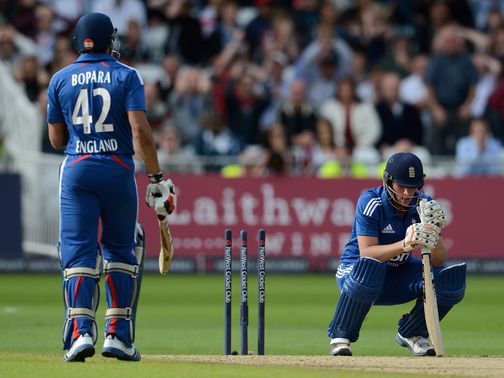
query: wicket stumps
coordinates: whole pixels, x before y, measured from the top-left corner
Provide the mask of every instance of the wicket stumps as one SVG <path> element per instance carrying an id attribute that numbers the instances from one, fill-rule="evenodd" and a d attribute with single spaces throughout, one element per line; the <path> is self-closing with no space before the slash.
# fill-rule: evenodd
<path id="1" fill-rule="evenodd" d="M 224 353 L 227 355 L 231 354 L 231 313 L 232 282 L 232 235 L 231 230 L 227 229 L 225 233 L 224 266 L 224 278 L 225 284 L 224 288 L 225 304 L 225 349 Z"/>
<path id="2" fill-rule="evenodd" d="M 240 234 L 240 240 L 241 244 L 240 253 L 240 286 L 241 290 L 240 313 L 241 339 L 241 355 L 248 355 L 248 259 L 247 255 L 248 251 L 247 238 L 247 231 L 241 229 Z"/>
<path id="3" fill-rule="evenodd" d="M 248 355 L 248 319 L 249 315 L 248 302 L 248 236 L 246 230 L 240 230 L 240 318 L 241 340 L 241 355 Z M 264 355 L 265 325 L 265 284 L 266 272 L 265 268 L 266 256 L 266 235 L 265 230 L 261 229 L 258 233 L 258 246 L 257 267 L 258 289 L 258 355 Z M 226 228 L 224 236 L 224 291 L 225 313 L 225 339 L 224 354 L 228 355 L 231 354 L 231 331 L 232 319 L 231 315 L 232 305 L 232 231 Z"/>

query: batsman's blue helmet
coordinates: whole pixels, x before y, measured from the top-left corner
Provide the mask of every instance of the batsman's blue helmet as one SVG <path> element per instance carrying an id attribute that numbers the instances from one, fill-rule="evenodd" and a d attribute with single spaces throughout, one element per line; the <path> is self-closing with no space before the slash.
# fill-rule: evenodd
<path id="1" fill-rule="evenodd" d="M 114 27 L 110 18 L 104 14 L 98 13 L 90 13 L 81 17 L 78 21 L 75 29 L 74 40 L 75 48 L 79 53 L 96 52 L 105 52 L 107 48 L 112 47 L 113 52 L 119 47 L 114 45 L 118 42 L 116 30 Z"/>
<path id="2" fill-rule="evenodd" d="M 424 179 L 425 175 L 423 171 L 423 166 L 419 158 L 414 154 L 406 152 L 400 152 L 391 156 L 387 162 L 384 173 L 384 183 L 389 185 L 393 182 L 395 182 L 402 187 L 411 188 L 422 188 L 424 185 Z"/>

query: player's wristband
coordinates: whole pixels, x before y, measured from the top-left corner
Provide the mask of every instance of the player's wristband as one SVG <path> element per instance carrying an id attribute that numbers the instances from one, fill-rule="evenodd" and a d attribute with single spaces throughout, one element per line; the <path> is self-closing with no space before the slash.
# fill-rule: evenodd
<path id="1" fill-rule="evenodd" d="M 159 173 L 149 174 L 148 173 L 149 182 L 155 184 L 160 182 L 163 180 L 163 176 L 162 172 L 157 172 Z"/>

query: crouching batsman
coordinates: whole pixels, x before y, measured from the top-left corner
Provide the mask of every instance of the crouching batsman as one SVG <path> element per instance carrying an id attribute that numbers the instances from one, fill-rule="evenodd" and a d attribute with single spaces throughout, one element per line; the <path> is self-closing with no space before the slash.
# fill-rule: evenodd
<path id="1" fill-rule="evenodd" d="M 175 209 L 176 197 L 172 182 L 164 179 L 159 167 L 152 131 L 145 115 L 146 108 L 143 81 L 138 71 L 118 62 L 118 39 L 110 18 L 104 14 L 92 13 L 81 17 L 76 26 L 74 41 L 79 57 L 74 63 L 59 71 L 52 77 L 48 90 L 48 130 L 52 146 L 57 149 L 65 148 L 66 157 L 60 168 L 60 220 L 59 253 L 63 276 L 63 294 L 66 313 L 63 335 L 64 361 L 82 361 L 94 355 L 98 333 L 95 320 L 99 299 L 99 278 L 104 275 L 106 296 L 105 327 L 102 355 L 123 360 L 140 361 L 140 354 L 134 345 L 136 313 L 142 277 L 145 240 L 142 226 L 137 223 L 138 207 L 133 156 L 135 149 L 147 166 L 149 180 L 146 201 L 160 215 L 168 215 Z M 98 235 L 99 220 L 102 224 L 100 241 Z"/>
<path id="2" fill-rule="evenodd" d="M 351 343 L 358 341 L 360 328 L 372 305 L 395 305 L 415 301 L 413 308 L 399 320 L 396 341 L 399 345 L 408 348 L 414 356 L 434 356 L 435 351 L 428 341 L 428 334 L 424 314 L 422 260 L 410 254 L 417 246 L 430 249 L 435 280 L 439 319 L 443 319 L 453 306 L 463 299 L 466 283 L 466 264 L 446 266 L 447 251 L 440 232 L 447 222 L 445 214 L 439 203 L 423 193 L 424 175 L 422 164 L 418 157 L 410 153 L 397 153 L 388 160 L 383 177 L 383 186 L 367 190 L 358 199 L 351 237 L 345 247 L 336 275 L 337 283 L 341 294 L 333 317 L 327 330 L 330 341 L 330 355 L 352 356 Z M 427 221 L 422 224 L 416 208 L 420 201 L 426 201 L 424 212 Z"/>

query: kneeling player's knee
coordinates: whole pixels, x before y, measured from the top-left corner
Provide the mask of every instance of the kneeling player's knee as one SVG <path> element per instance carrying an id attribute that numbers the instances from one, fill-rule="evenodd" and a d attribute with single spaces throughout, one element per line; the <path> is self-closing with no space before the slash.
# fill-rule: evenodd
<path id="1" fill-rule="evenodd" d="M 343 291 L 355 300 L 364 303 L 371 303 L 378 299 L 385 280 L 386 266 L 385 264 L 377 260 L 371 258 L 363 257 L 358 260 L 353 267 L 353 268 L 343 285 Z"/>
<path id="2" fill-rule="evenodd" d="M 436 296 L 439 304 L 444 305 L 454 305 L 460 302 L 464 297 L 466 285 L 466 264 L 458 264 L 442 269 L 436 278 Z"/>

